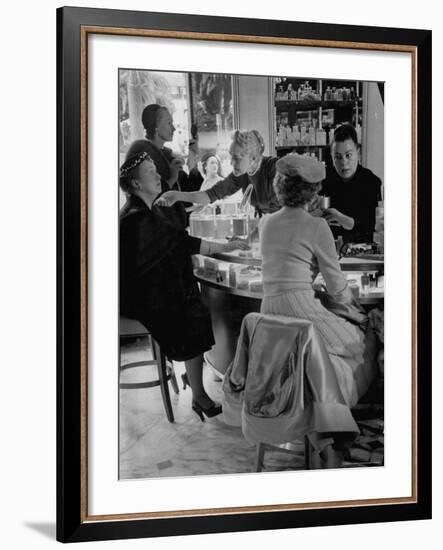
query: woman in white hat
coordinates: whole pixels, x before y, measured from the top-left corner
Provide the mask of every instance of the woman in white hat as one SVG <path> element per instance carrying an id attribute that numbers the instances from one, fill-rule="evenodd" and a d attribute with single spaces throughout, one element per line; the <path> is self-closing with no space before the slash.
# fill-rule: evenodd
<path id="1" fill-rule="evenodd" d="M 316 389 L 308 388 L 312 392 L 326 397 L 329 420 L 334 418 L 334 414 L 340 416 L 340 407 L 336 410 L 334 402 L 341 402 L 330 397 L 334 390 L 326 386 L 332 363 L 338 385 L 346 405 L 351 409 L 367 390 L 372 378 L 371 365 L 366 363 L 364 326 L 368 318 L 355 302 L 344 275 L 341 271 L 331 230 L 324 218 L 312 216 L 308 210 L 317 199 L 325 174 L 324 164 L 311 157 L 289 154 L 279 160 L 276 165 L 277 172 L 274 182 L 274 187 L 281 209 L 265 218 L 261 231 L 261 247 L 264 296 L 261 307 L 261 313 L 294 317 L 311 321 L 319 334 L 329 357 L 317 372 L 318 379 L 314 384 Z M 339 443 L 346 439 L 346 435 L 317 434 L 317 447 L 327 467 L 339 465 L 337 461 L 340 454 Z M 344 315 L 340 316 L 325 308 L 311 286 L 320 271 L 325 281 L 328 295 Z"/>

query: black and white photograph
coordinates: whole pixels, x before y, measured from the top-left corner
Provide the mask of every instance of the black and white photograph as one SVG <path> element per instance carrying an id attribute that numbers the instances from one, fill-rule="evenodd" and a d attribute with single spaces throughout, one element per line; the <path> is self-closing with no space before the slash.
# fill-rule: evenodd
<path id="1" fill-rule="evenodd" d="M 384 179 L 385 82 L 335 79 L 312 74 L 254 75 L 163 71 L 145 66 L 118 69 L 118 149 L 119 237 L 119 480 L 278 472 L 301 470 L 384 467 L 384 191 L 389 182 Z"/>
<path id="2" fill-rule="evenodd" d="M 68 7 L 57 11 L 58 45 L 58 220 L 57 539 L 63 542 L 280 529 L 428 518 L 431 514 L 429 425 L 430 421 L 430 318 L 428 309 L 430 270 L 430 146 L 428 101 L 430 97 L 430 32 L 423 30 L 350 26 L 313 23 Z"/>
<path id="3" fill-rule="evenodd" d="M 438 68 L 443 51 L 443 22 L 436 2 L 394 4 L 379 0 L 342 5 L 325 0 L 314 2 L 239 2 L 110 0 L 36 3 L 25 0 L 3 8 L 2 165 L 2 375 L 2 548 L 43 550 L 80 541 L 83 549 L 204 550 L 298 548 L 341 550 L 345 547 L 416 550 L 439 539 L 443 517 L 440 421 L 443 410 L 440 336 L 443 295 L 432 289 L 432 276 L 440 276 L 443 186 L 432 179 L 443 144 L 438 115 L 443 73 Z"/>

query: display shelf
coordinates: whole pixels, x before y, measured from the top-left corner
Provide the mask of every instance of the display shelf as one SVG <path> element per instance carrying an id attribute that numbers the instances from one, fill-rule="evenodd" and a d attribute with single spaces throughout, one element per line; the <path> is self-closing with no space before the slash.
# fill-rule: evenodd
<path id="1" fill-rule="evenodd" d="M 354 108 L 356 103 L 360 105 L 362 104 L 362 98 L 359 97 L 351 100 L 343 101 L 311 101 L 279 100 L 275 100 L 275 104 L 276 108 L 281 109 L 311 110 L 317 109 L 320 107 L 325 109 L 336 108 Z"/>
<path id="2" fill-rule="evenodd" d="M 199 282 L 209 287 L 232 295 L 259 301 L 263 300 L 263 291 L 251 291 L 242 289 L 232 286 L 227 283 L 217 282 L 210 278 L 205 276 L 196 269 L 194 273 Z M 369 292 L 364 295 L 360 295 L 357 299 L 361 305 L 366 306 L 381 305 L 384 301 L 384 292 L 380 291 L 381 292 Z"/>
<path id="3" fill-rule="evenodd" d="M 324 79 L 305 79 L 286 77 L 276 77 L 274 91 L 274 110 L 276 138 L 274 144 L 277 157 L 288 151 L 308 152 L 327 164 L 331 163 L 329 152 L 329 146 L 333 130 L 339 125 L 347 122 L 353 124 L 356 128 L 359 140 L 361 142 L 363 113 L 363 96 L 361 83 L 357 81 L 339 81 Z M 305 135 L 311 135 L 310 144 L 302 144 Z M 296 143 L 289 144 L 295 138 Z"/>
<path id="4" fill-rule="evenodd" d="M 355 256 L 343 257 L 339 260 L 340 267 L 344 271 L 351 271 L 355 270 L 364 272 L 376 271 L 374 270 L 384 272 L 384 260 L 378 257 L 371 259 L 366 255 L 363 259 Z M 262 260 L 261 256 L 240 256 L 238 251 L 233 252 L 214 254 L 214 258 L 225 262 L 234 263 L 259 267 L 262 265 Z"/>
<path id="5" fill-rule="evenodd" d="M 219 260 L 227 262 L 232 263 L 247 265 L 257 267 L 261 267 L 262 263 L 262 258 L 257 256 L 253 257 L 249 256 L 239 256 L 238 251 L 230 253 L 224 253 L 214 254 L 213 257 Z"/>
<path id="6" fill-rule="evenodd" d="M 307 144 L 294 144 L 292 145 L 276 146 L 276 151 L 285 150 L 296 148 L 325 148 L 329 147 L 329 145 L 325 145 Z"/>

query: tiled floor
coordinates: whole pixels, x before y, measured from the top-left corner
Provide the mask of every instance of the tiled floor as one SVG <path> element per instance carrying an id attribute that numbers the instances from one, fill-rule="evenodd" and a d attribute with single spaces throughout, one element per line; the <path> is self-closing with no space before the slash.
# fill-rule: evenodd
<path id="1" fill-rule="evenodd" d="M 184 371 L 184 364 L 178 363 L 174 366 L 180 389 L 179 395 L 170 390 L 175 419 L 174 423 L 168 422 L 164 408 L 159 387 L 136 389 L 120 389 L 120 447 L 119 451 L 120 465 L 120 479 L 127 479 L 243 473 L 255 472 L 256 464 L 256 448 L 245 440 L 240 429 L 225 424 L 222 415 L 207 420 L 203 424 L 191 408 L 191 390 L 182 390 L 181 375 Z M 351 450 L 345 466 L 351 467 L 383 464 L 384 455 L 383 410 L 373 405 L 360 405 L 354 410 L 361 432 Z M 266 452 L 263 471 L 278 471 L 305 469 L 303 442 L 299 442 L 301 454 L 287 453 L 272 449 Z M 151 359 L 148 340 L 141 339 L 122 346 L 122 364 Z M 156 378 L 157 373 L 155 365 L 122 370 L 120 382 L 140 382 Z M 204 365 L 204 382 L 209 395 L 217 401 L 221 401 L 222 385 L 215 377 L 210 367 Z"/>
<path id="2" fill-rule="evenodd" d="M 244 438 L 240 429 L 226 425 L 223 421 L 222 415 L 207 420 L 203 424 L 191 408 L 191 393 L 189 388 L 183 391 L 180 376 L 184 371 L 184 365 L 179 363 L 174 365 L 181 392 L 177 395 L 171 390 L 171 396 L 175 419 L 174 423 L 168 422 L 162 401 L 159 387 L 139 389 L 120 389 L 120 479 L 225 474 L 255 472 L 255 446 L 251 446 Z M 304 468 L 304 459 L 291 454 L 270 451 L 266 453 L 265 464 L 265 471 L 291 470 Z M 146 352 L 148 345 L 146 340 L 141 340 L 122 347 L 122 364 L 147 359 Z M 121 382 L 136 382 L 156 377 L 156 367 L 131 368 L 121 373 Z M 209 394 L 216 400 L 221 400 L 221 382 L 217 381 L 209 366 L 204 366 L 205 386 Z"/>

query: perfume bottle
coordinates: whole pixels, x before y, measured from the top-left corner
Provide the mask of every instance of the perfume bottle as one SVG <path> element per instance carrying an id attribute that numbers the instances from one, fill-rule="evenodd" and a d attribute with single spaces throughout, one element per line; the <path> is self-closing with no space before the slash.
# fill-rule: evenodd
<path id="1" fill-rule="evenodd" d="M 363 272 L 365 273 L 361 276 L 361 281 L 362 293 L 367 293 L 369 285 L 369 277 L 367 272 Z"/>

